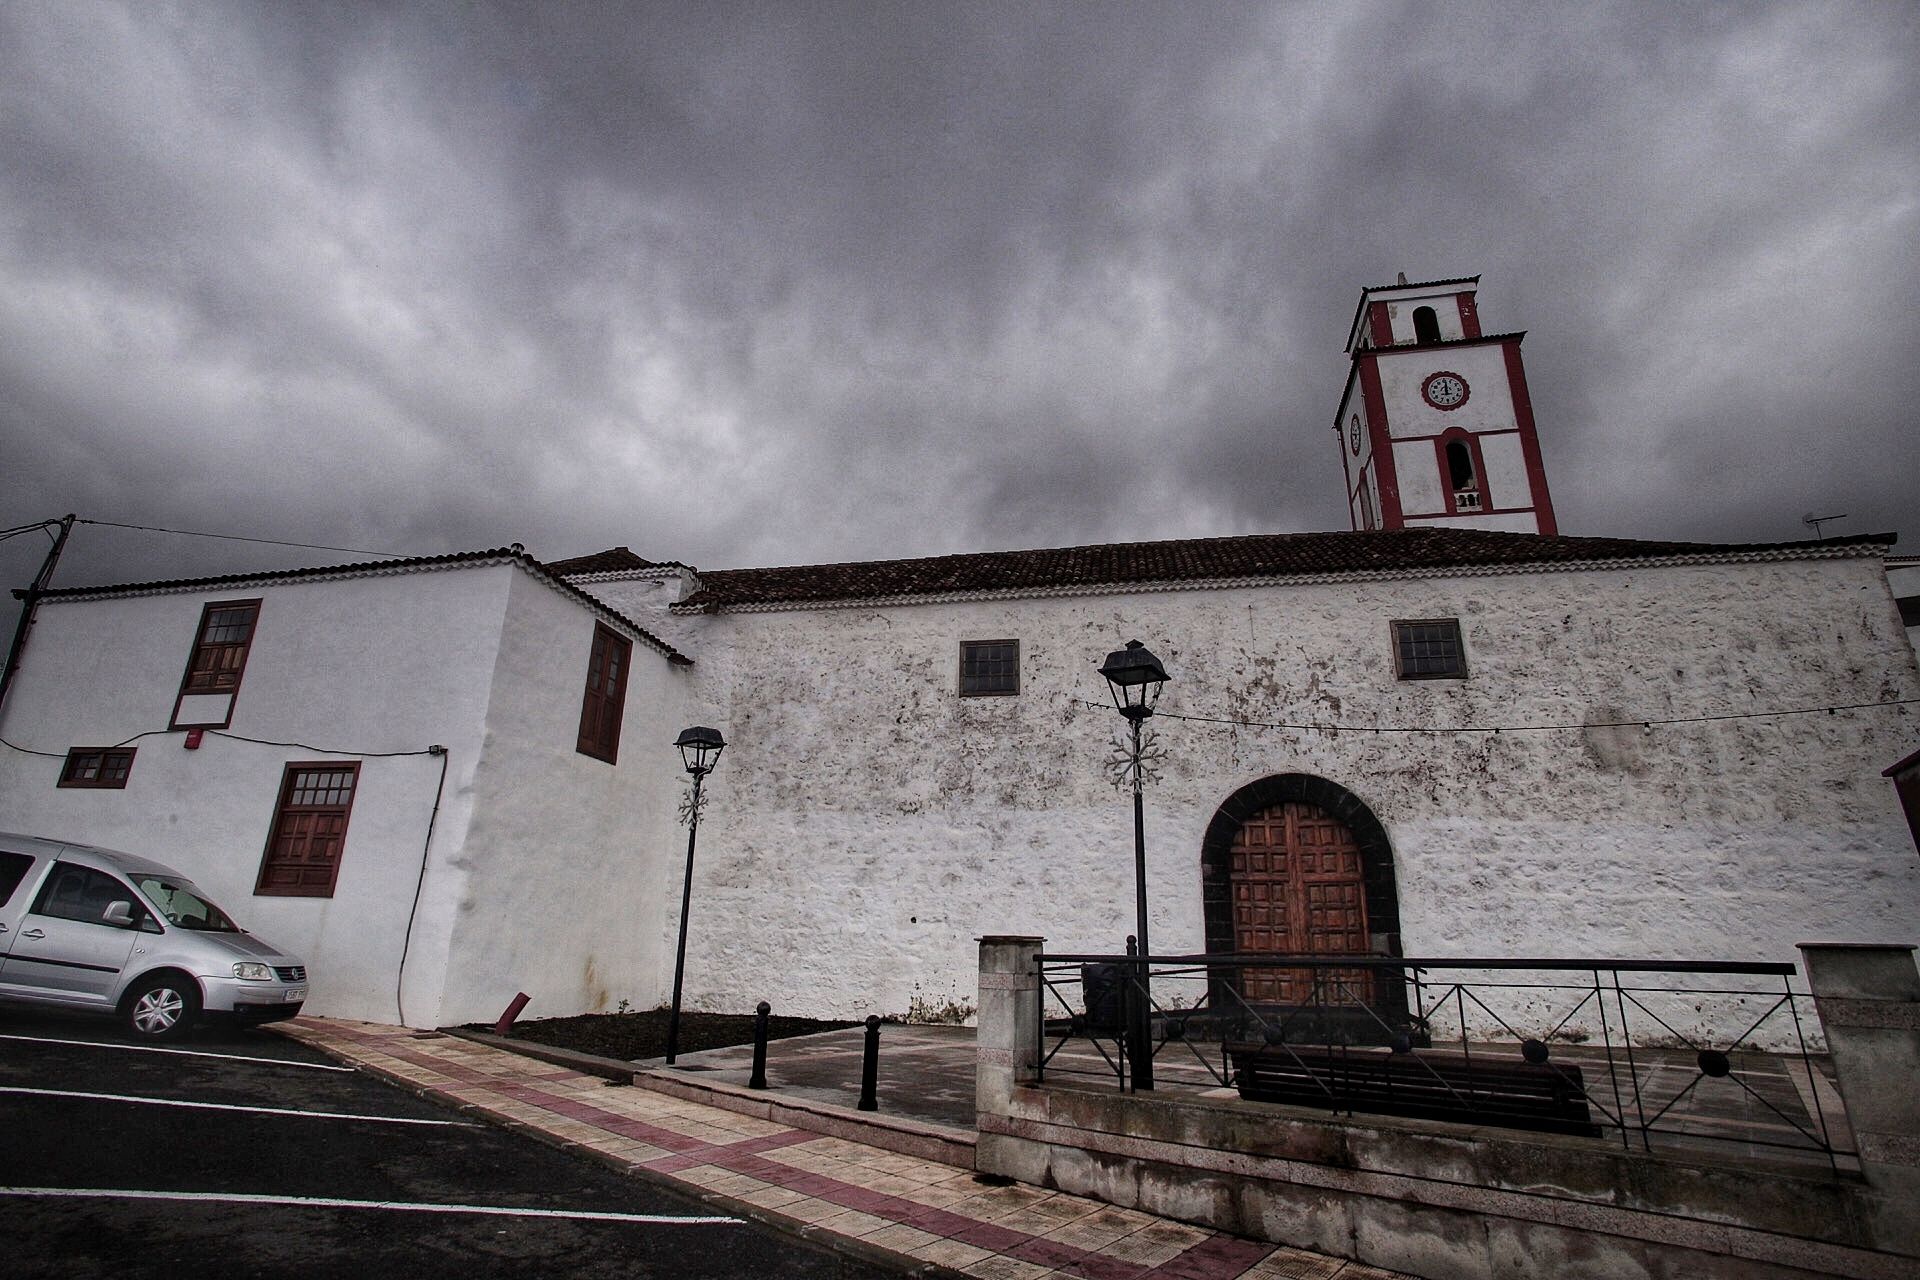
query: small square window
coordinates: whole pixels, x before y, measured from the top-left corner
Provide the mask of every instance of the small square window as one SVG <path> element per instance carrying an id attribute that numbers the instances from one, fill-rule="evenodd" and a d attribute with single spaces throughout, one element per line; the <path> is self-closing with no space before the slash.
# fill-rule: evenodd
<path id="1" fill-rule="evenodd" d="M 135 751 L 131 748 L 74 748 L 67 756 L 58 785 L 63 788 L 122 789 L 126 787 Z"/>
<path id="2" fill-rule="evenodd" d="M 1458 619 L 1392 622 L 1397 672 L 1401 679 L 1465 678 L 1467 672 Z"/>
<path id="3" fill-rule="evenodd" d="M 1019 691 L 1019 642 L 1015 640 L 963 641 L 961 647 L 958 691 L 962 697 L 1018 695 Z"/>

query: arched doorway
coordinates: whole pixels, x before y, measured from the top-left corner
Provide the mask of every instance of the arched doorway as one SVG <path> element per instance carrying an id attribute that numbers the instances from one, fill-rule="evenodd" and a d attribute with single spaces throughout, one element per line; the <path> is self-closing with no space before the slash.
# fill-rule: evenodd
<path id="1" fill-rule="evenodd" d="M 1207 951 L 1214 954 L 1391 955 L 1400 954 L 1398 907 L 1391 846 L 1379 821 L 1357 796 L 1336 784 L 1309 774 L 1273 775 L 1238 789 L 1222 804 L 1209 825 L 1202 848 L 1203 903 Z M 1312 999 L 1312 982 L 1306 971 L 1245 969 L 1233 981 L 1240 999 L 1261 1006 L 1296 1006 Z M 1405 1026 L 1407 1002 L 1401 982 L 1353 969 L 1341 972 L 1342 994 L 1369 1007 L 1393 1028 Z"/>

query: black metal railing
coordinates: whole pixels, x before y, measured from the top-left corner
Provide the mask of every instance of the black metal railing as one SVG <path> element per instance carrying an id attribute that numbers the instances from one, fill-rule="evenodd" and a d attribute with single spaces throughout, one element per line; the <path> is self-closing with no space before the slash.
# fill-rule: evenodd
<path id="1" fill-rule="evenodd" d="M 1235 1091 L 1243 1097 L 1352 1114 L 1388 1114 L 1588 1136 L 1650 1151 L 1729 1150 L 1821 1161 L 1836 1169 L 1853 1152 L 1829 1065 L 1808 1041 L 1819 1029 L 1793 964 L 1614 959 L 1223 955 L 1154 957 L 1144 964 L 1137 955 L 1040 955 L 1040 1076 L 1109 1078 L 1124 1090 L 1144 1077 L 1155 1087 Z M 1152 1070 L 1136 1071 L 1143 1053 Z"/>

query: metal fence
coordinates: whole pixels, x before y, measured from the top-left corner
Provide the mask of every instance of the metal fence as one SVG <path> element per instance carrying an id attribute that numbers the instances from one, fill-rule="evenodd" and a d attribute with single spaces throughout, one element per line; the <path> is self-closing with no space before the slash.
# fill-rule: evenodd
<path id="1" fill-rule="evenodd" d="M 1794 989 L 1794 964 L 1543 958 L 1484 959 L 1238 955 L 1176 956 L 1040 955 L 1041 1078 L 1110 1078 L 1122 1089 L 1182 1088 L 1317 1108 L 1336 1114 L 1385 1114 L 1585 1136 L 1651 1152 L 1713 1151 L 1853 1167 L 1852 1142 L 1807 993 Z"/>

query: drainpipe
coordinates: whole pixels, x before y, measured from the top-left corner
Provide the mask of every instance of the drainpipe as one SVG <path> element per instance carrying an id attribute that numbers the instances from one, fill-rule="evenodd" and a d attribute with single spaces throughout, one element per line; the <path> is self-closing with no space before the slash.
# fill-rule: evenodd
<path id="1" fill-rule="evenodd" d="M 76 518 L 71 513 L 58 520 L 43 522 L 40 527 L 59 527 L 53 545 L 31 585 L 23 591 L 13 593 L 23 602 L 16 629 L 4 666 L 0 671 L 0 709 L 4 708 L 5 698 L 20 664 L 27 637 L 34 618 L 39 597 L 46 589 Z"/>

